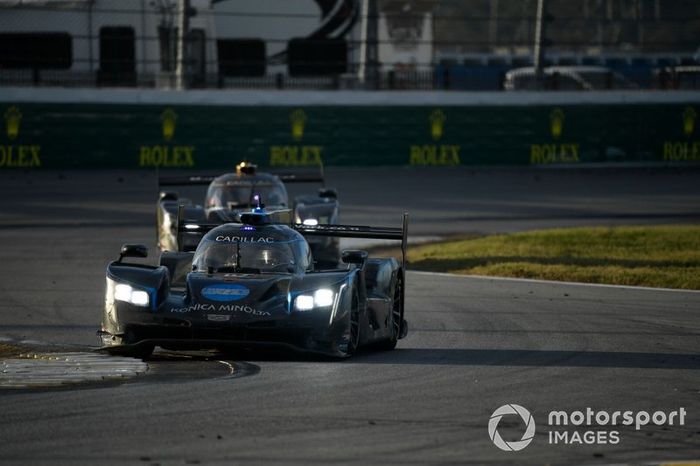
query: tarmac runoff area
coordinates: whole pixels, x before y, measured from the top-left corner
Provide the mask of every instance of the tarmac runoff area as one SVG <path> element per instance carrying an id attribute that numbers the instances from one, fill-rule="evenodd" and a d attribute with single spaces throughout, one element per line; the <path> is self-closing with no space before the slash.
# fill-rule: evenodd
<path id="1" fill-rule="evenodd" d="M 148 364 L 138 359 L 126 357 L 111 356 L 107 354 L 78 352 L 67 352 L 63 353 L 32 353 L 22 354 L 15 358 L 1 360 L 2 370 L 0 377 L 0 388 L 44 388 L 65 386 L 84 383 L 110 381 L 122 381 L 129 378 L 145 374 L 148 370 Z"/>
<path id="2" fill-rule="evenodd" d="M 143 375 L 33 389 L 0 389 L 0 454 L 3 464 L 286 464 L 529 464 L 654 464 L 697 460 L 700 449 L 700 294 L 691 292 L 417 273 L 409 270 L 406 277 L 408 336 L 391 352 L 368 351 L 341 362 L 250 355 L 223 362 L 218 354 L 153 354 Z M 142 242 L 151 248 L 150 260 L 157 260 L 153 227 L 156 190 L 153 172 L 0 172 L 0 258 L 0 342 L 39 354 L 55 350 L 54 358 L 84 349 L 84 357 L 107 357 L 94 352 L 104 299 L 105 267 L 125 242 Z M 630 172 L 541 170 L 510 171 L 359 169 L 328 169 L 328 184 L 341 192 L 341 221 L 346 224 L 398 226 L 404 210 L 410 213 L 409 236 L 449 236 L 466 232 L 497 233 L 566 226 L 700 222 L 700 170 L 671 170 Z M 599 410 L 672 411 L 684 408 L 688 413 L 686 426 L 646 426 L 639 430 L 622 426 L 618 445 L 549 444 L 546 414 L 556 409 L 571 413 L 588 408 Z M 532 443 L 519 453 L 497 449 L 487 432 L 491 416 L 499 406 L 514 403 L 528 409 L 538 424 Z M 524 425 L 505 417 L 498 428 L 506 441 L 521 439 Z M 201 202 L 203 192 L 192 192 L 188 196 Z M 4 365 L 0 380 L 11 378 Z"/>

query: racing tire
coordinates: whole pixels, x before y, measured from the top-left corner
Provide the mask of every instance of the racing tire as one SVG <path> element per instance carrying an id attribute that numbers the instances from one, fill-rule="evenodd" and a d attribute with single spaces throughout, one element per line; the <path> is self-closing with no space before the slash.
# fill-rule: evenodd
<path id="1" fill-rule="evenodd" d="M 401 335 L 401 327 L 403 319 L 402 310 L 402 302 L 403 280 L 400 274 L 397 279 L 393 300 L 392 310 L 389 324 L 392 331 L 389 339 L 379 342 L 377 346 L 379 350 L 387 351 L 394 350 Z"/>

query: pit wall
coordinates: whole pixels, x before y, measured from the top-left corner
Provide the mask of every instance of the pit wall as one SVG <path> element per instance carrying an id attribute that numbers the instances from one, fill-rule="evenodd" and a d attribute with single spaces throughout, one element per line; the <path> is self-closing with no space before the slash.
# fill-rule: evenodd
<path id="1" fill-rule="evenodd" d="M 512 166 L 607 163 L 687 164 L 700 162 L 700 92 L 496 92 L 462 93 L 458 92 L 236 91 L 73 90 L 63 89 L 0 88 L 0 110 L 3 126 L 0 136 L 0 169 L 132 168 L 229 169 L 242 159 L 273 167 L 333 166 L 412 165 L 426 166 L 455 165 L 505 165 Z"/>

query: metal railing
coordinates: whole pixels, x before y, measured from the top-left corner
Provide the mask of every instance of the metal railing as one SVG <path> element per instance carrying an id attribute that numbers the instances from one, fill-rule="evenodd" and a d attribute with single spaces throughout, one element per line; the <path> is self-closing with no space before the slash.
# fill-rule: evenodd
<path id="1" fill-rule="evenodd" d="M 44 1 L 31 5 L 0 0 L 0 86 L 128 87 L 149 88 L 176 88 L 182 80 L 185 88 L 298 89 L 459 90 L 504 90 L 508 70 L 533 64 L 537 0 L 486 2 L 474 0 L 448 0 L 416 3 L 416 7 L 405 11 L 392 9 L 391 2 L 380 2 L 377 10 L 366 15 L 354 12 L 355 27 L 344 34 L 344 56 L 330 58 L 339 64 L 308 56 L 309 61 L 296 59 L 295 64 L 304 73 L 292 72 L 289 49 L 294 36 L 282 37 L 265 24 L 270 21 L 303 22 L 318 18 L 318 12 L 277 12 L 193 10 L 195 21 L 190 21 L 185 35 L 178 34 L 178 9 L 191 0 L 160 0 L 148 3 L 134 0 L 61 3 L 60 8 Z M 654 0 L 573 0 L 552 4 L 542 18 L 547 25 L 543 45 L 542 65 L 577 66 L 598 65 L 629 80 L 632 86 L 641 89 L 697 89 L 700 60 L 700 2 L 662 2 Z M 236 37 L 213 36 L 213 31 L 225 32 L 227 28 L 202 29 L 205 24 L 220 20 L 256 22 L 265 56 L 235 58 L 221 56 L 220 41 L 236 41 Z M 47 46 L 27 43 L 18 34 L 50 34 L 69 35 L 68 44 Z M 370 21 L 381 22 L 384 33 L 367 36 L 353 32 Z M 560 89 L 559 73 L 543 75 L 541 89 Z M 430 24 L 431 35 L 424 30 Z M 316 75 L 308 69 L 320 69 Z"/>

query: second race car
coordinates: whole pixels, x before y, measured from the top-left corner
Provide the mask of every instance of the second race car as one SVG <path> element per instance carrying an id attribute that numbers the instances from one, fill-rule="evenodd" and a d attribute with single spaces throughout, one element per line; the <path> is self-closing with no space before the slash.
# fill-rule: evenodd
<path id="1" fill-rule="evenodd" d="M 298 173 L 276 174 L 260 172 L 255 164 L 245 161 L 238 164 L 234 173 L 228 173 L 218 176 L 198 176 L 164 177 L 159 178 L 159 187 L 168 186 L 209 185 L 203 205 L 194 204 L 188 199 L 180 198 L 177 192 L 169 191 L 160 191 L 157 207 L 157 229 L 158 245 L 161 250 L 195 250 L 202 236 L 188 235 L 183 238 L 184 244 L 177 244 L 176 218 L 178 207 L 184 204 L 187 218 L 206 223 L 223 223 L 239 221 L 240 214 L 249 211 L 254 204 L 253 195 L 262 196 L 270 210 L 291 208 L 295 221 L 306 225 L 329 224 L 337 224 L 339 205 L 336 190 L 322 186 L 316 195 L 307 195 L 297 196 L 290 202 L 285 183 L 324 183 L 324 175 L 322 166 L 319 173 Z M 328 265 L 337 264 L 339 260 L 339 243 L 337 238 L 319 238 L 311 238 L 309 242 L 316 261 Z"/>

